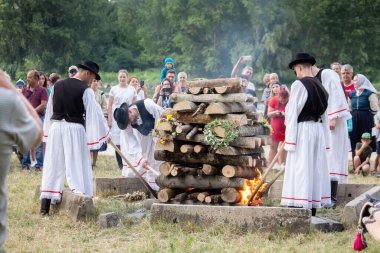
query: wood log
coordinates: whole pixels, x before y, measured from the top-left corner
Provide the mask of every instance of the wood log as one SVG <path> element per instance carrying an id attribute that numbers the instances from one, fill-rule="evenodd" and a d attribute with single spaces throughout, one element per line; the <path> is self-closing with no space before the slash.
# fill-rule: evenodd
<path id="1" fill-rule="evenodd" d="M 260 139 L 260 144 L 261 142 L 261 138 L 253 137 L 238 137 L 228 145 L 235 147 L 238 147 L 252 149 L 256 149 L 254 148 L 261 146 L 259 145 L 255 145 L 258 143 L 254 141 L 257 139 Z M 186 135 L 180 134 L 175 137 L 176 140 L 181 140 L 185 141 L 201 143 L 202 144 L 207 145 L 205 141 L 205 138 L 203 134 L 196 134 L 192 139 L 188 140 L 186 139 Z"/>
<path id="2" fill-rule="evenodd" d="M 192 129 L 193 129 L 193 126 L 191 125 L 185 124 L 187 125 L 181 125 L 177 126 L 175 130 L 178 134 L 182 133 L 186 134 L 187 133 Z"/>
<path id="3" fill-rule="evenodd" d="M 197 108 L 191 116 L 193 117 L 199 114 L 203 113 L 204 109 L 206 108 L 206 104 L 204 103 L 200 103 L 202 104 L 199 104 Z"/>
<path id="4" fill-rule="evenodd" d="M 189 94 L 183 94 L 173 93 L 170 97 L 170 101 L 176 103 L 178 103 L 182 101 L 190 101 L 196 103 L 207 103 L 220 102 L 224 103 L 233 102 L 254 102 L 255 100 L 253 96 L 249 94 L 244 93 L 220 94 L 201 94 L 197 95 Z"/>
<path id="5" fill-rule="evenodd" d="M 272 142 L 272 140 L 270 136 L 268 135 L 262 135 L 257 137 L 261 139 L 261 145 L 263 146 L 270 145 Z"/>
<path id="6" fill-rule="evenodd" d="M 216 103 L 210 103 L 207 107 L 204 112 L 204 114 L 211 115 L 225 114 L 234 113 L 244 113 L 250 110 L 246 103 L 240 103 L 236 102 L 230 103 L 224 103 L 218 102 Z"/>
<path id="7" fill-rule="evenodd" d="M 244 137 L 260 135 L 265 135 L 267 132 L 267 128 L 262 125 L 258 125 L 260 124 L 252 126 L 244 125 L 237 128 L 238 134 L 238 136 Z M 213 128 L 215 133 L 218 137 L 224 138 L 226 133 L 225 129 L 221 126 L 217 126 Z"/>
<path id="8" fill-rule="evenodd" d="M 175 104 L 174 105 L 172 110 L 182 112 L 192 112 L 196 110 L 198 106 L 194 102 L 188 101 L 182 101 Z"/>
<path id="9" fill-rule="evenodd" d="M 170 175 L 170 171 L 171 163 L 168 162 L 164 162 L 160 164 L 159 170 L 161 175 L 168 176 Z"/>
<path id="10" fill-rule="evenodd" d="M 203 202 L 204 202 L 205 198 L 213 193 L 210 192 L 208 191 L 205 192 L 200 192 L 197 197 L 198 201 Z"/>
<path id="11" fill-rule="evenodd" d="M 188 88 L 188 93 L 196 95 L 202 93 L 203 93 L 203 88 L 201 87 L 192 87 Z"/>
<path id="12" fill-rule="evenodd" d="M 217 167 L 207 164 L 203 164 L 202 170 L 203 174 L 211 176 L 213 175 L 217 175 L 220 174 L 220 169 L 217 168 Z"/>
<path id="13" fill-rule="evenodd" d="M 190 200 L 197 201 L 198 199 L 197 198 L 199 194 L 199 192 L 195 192 L 187 195 L 187 199 Z"/>
<path id="14" fill-rule="evenodd" d="M 160 187 L 167 188 L 183 188 L 181 189 L 189 188 L 204 189 L 202 190 L 209 189 L 220 189 L 232 187 L 238 189 L 243 189 L 247 179 L 241 178 L 227 178 L 223 176 L 197 176 L 187 175 L 183 177 L 166 177 L 161 175 L 156 178 L 156 182 Z"/>
<path id="15" fill-rule="evenodd" d="M 154 159 L 161 161 L 168 161 L 174 163 L 183 163 L 188 164 L 186 163 L 197 164 L 207 164 L 219 166 L 228 164 L 233 165 L 239 165 L 251 167 L 254 165 L 254 159 L 252 156 L 261 156 L 261 151 L 255 155 L 243 156 L 225 156 L 216 154 L 208 153 L 199 153 L 201 154 L 189 153 L 184 154 L 182 153 L 172 153 L 167 151 L 155 150 L 154 155 Z"/>
<path id="16" fill-rule="evenodd" d="M 226 188 L 221 190 L 221 197 L 224 202 L 231 203 L 236 203 L 240 202 L 241 198 L 241 195 L 239 191 L 238 191 L 234 188 Z"/>
<path id="17" fill-rule="evenodd" d="M 173 152 L 177 151 L 175 145 L 173 141 L 171 141 L 164 144 L 159 143 L 161 142 L 156 142 L 155 146 L 155 150 L 163 150 L 171 152 Z"/>
<path id="18" fill-rule="evenodd" d="M 225 165 L 222 169 L 222 175 L 228 178 L 236 177 L 249 178 L 251 179 L 257 177 L 257 173 L 256 168 L 252 167 L 243 167 L 239 166 Z"/>
<path id="19" fill-rule="evenodd" d="M 244 79 L 240 78 L 221 78 L 217 79 L 209 79 L 211 80 L 206 79 L 202 79 L 194 81 L 190 81 L 187 83 L 187 87 L 212 87 L 210 88 L 225 86 L 235 86 L 240 88 L 242 86 L 246 86 L 248 85 L 248 81 Z"/>
<path id="20" fill-rule="evenodd" d="M 194 152 L 194 145 L 185 144 L 180 147 L 180 152 L 183 153 L 190 153 Z"/>
<path id="21" fill-rule="evenodd" d="M 265 152 L 263 148 L 262 147 L 258 147 L 254 149 L 239 148 L 237 147 L 228 146 L 226 147 L 220 148 L 215 151 L 216 154 L 228 156 L 250 155 L 255 155 L 260 154 Z M 251 166 L 255 166 L 255 162 L 254 164 Z"/>
<path id="22" fill-rule="evenodd" d="M 179 165 L 175 165 L 171 171 L 170 172 L 171 175 L 174 176 L 191 175 L 195 176 L 198 175 L 198 168 L 188 167 Z"/>
<path id="23" fill-rule="evenodd" d="M 237 114 L 217 115 L 213 115 L 199 114 L 194 117 L 193 117 L 189 114 L 184 113 L 180 113 L 173 110 L 171 110 L 171 113 L 174 118 L 181 122 L 183 122 L 189 124 L 193 123 L 196 124 L 206 124 L 211 122 L 216 119 L 222 119 L 231 121 L 236 125 L 238 126 L 247 124 L 248 120 L 245 114 Z"/>
<path id="24" fill-rule="evenodd" d="M 207 147 L 198 144 L 194 146 L 194 152 L 198 154 L 199 153 L 203 153 L 207 151 Z"/>
<path id="25" fill-rule="evenodd" d="M 157 196 L 160 202 L 167 202 L 180 193 L 181 193 L 181 190 L 175 189 L 164 188 L 159 191 Z"/>
<path id="26" fill-rule="evenodd" d="M 263 114 L 251 111 L 249 111 L 245 113 L 248 119 L 252 119 L 255 123 L 263 123 L 265 118 L 264 118 Z"/>
<path id="27" fill-rule="evenodd" d="M 175 201 L 182 202 L 186 200 L 189 193 L 187 192 L 182 192 L 184 193 L 180 193 L 176 195 L 173 199 Z"/>
<path id="28" fill-rule="evenodd" d="M 194 135 L 198 132 L 199 127 L 198 126 L 194 126 L 188 133 L 186 136 L 187 141 L 188 140 L 192 139 Z"/>
<path id="29" fill-rule="evenodd" d="M 213 195 L 210 195 L 205 198 L 205 202 L 210 204 L 213 203 L 215 204 L 218 203 L 222 202 L 221 194 L 217 194 Z"/>
<path id="30" fill-rule="evenodd" d="M 161 122 L 158 126 L 157 124 L 155 128 L 158 130 L 165 131 L 170 131 L 170 133 L 173 129 L 172 130 L 172 125 L 168 122 Z"/>
<path id="31" fill-rule="evenodd" d="M 242 91 L 241 87 L 237 86 L 221 86 L 219 87 L 214 87 L 214 91 L 219 94 L 236 93 L 241 93 Z"/>

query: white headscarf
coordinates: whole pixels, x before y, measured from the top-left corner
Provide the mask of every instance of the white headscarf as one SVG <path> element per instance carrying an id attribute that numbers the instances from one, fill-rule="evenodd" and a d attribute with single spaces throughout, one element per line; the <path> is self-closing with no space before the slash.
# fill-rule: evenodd
<path id="1" fill-rule="evenodd" d="M 365 76 L 361 74 L 357 74 L 358 78 L 358 80 L 356 85 L 356 89 L 366 89 L 371 91 L 375 93 L 377 92 L 377 91 L 372 84 Z"/>

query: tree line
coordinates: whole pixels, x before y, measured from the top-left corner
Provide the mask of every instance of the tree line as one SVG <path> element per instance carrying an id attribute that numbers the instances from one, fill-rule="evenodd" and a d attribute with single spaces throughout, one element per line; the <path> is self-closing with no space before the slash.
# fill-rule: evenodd
<path id="1" fill-rule="evenodd" d="M 285 82 L 294 79 L 292 72 L 287 70 L 287 64 L 296 52 L 306 51 L 316 56 L 318 65 L 328 67 L 331 62 L 349 63 L 354 66 L 355 72 L 365 73 L 372 80 L 380 81 L 380 75 L 376 67 L 380 65 L 380 32 L 379 25 L 380 1 L 358 0 L 354 1 L 314 0 L 297 1 L 293 0 L 220 0 L 216 1 L 194 0 L 94 0 L 73 1 L 63 0 L 58 1 L 44 0 L 0 0 L 0 65 L 13 76 L 18 71 L 33 67 L 47 71 L 64 73 L 69 65 L 77 63 L 89 58 L 99 63 L 103 71 L 116 71 L 122 67 L 130 70 L 162 67 L 164 58 L 169 56 L 175 59 L 178 70 L 189 72 L 192 77 L 209 77 L 228 76 L 234 64 L 240 55 L 252 55 L 252 65 L 257 73 L 278 72 Z"/>

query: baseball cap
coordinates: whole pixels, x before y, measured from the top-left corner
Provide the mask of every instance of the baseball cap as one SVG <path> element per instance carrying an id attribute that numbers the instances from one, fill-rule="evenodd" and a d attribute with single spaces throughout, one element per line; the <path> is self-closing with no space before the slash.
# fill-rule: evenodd
<path id="1" fill-rule="evenodd" d="M 25 86 L 25 82 L 21 79 L 20 79 L 16 82 L 15 86 L 16 84 L 16 87 L 21 87 Z"/>
<path id="2" fill-rule="evenodd" d="M 370 133 L 366 132 L 362 134 L 361 138 L 364 139 L 371 139 L 371 137 Z"/>
<path id="3" fill-rule="evenodd" d="M 72 73 L 70 72 L 75 71 L 75 73 L 78 72 L 78 67 L 74 65 L 73 65 L 69 67 L 68 72 Z"/>

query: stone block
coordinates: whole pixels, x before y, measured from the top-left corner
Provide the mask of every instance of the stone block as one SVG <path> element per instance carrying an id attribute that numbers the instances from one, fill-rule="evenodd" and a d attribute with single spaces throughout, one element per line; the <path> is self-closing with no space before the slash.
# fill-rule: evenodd
<path id="1" fill-rule="evenodd" d="M 120 218 L 118 213 L 116 212 L 111 212 L 103 214 L 102 214 L 98 216 L 97 221 L 98 226 L 102 228 L 108 228 L 116 226 L 120 223 Z"/>
<path id="2" fill-rule="evenodd" d="M 68 190 L 64 190 L 62 196 L 62 200 L 60 204 L 56 205 L 56 207 L 59 211 L 63 211 L 68 214 L 69 217 L 75 222 L 82 220 L 90 219 L 94 219 L 96 215 L 96 212 L 92 197 L 80 194 L 76 194 Z"/>
<path id="3" fill-rule="evenodd" d="M 324 232 L 340 232 L 344 230 L 343 224 L 333 220 L 326 218 L 322 217 L 312 216 L 311 219 L 311 225 L 312 229 L 315 229 Z"/>
<path id="4" fill-rule="evenodd" d="M 151 198 L 150 199 L 146 199 L 144 205 L 144 206 L 147 210 L 151 210 L 152 205 L 155 203 L 159 203 L 161 202 L 157 199 Z"/>
<path id="5" fill-rule="evenodd" d="M 253 231 L 274 232 L 281 230 L 285 230 L 290 233 L 309 233 L 311 226 L 311 213 L 310 209 L 294 208 L 268 207 L 229 206 L 217 206 L 195 205 L 161 204 L 153 204 L 151 211 L 151 222 L 156 222 L 160 220 L 173 223 L 182 222 L 188 222 L 195 223 L 201 226 L 205 226 L 227 224 L 241 228 L 243 230 Z"/>
<path id="6" fill-rule="evenodd" d="M 374 198 L 379 199 L 380 199 L 380 186 L 377 186 L 365 192 L 353 200 L 346 204 L 343 210 L 343 224 L 345 228 L 350 228 L 356 226 L 357 226 L 360 215 L 361 210 L 364 204 L 369 201 L 366 197 L 367 194 Z"/>
<path id="7" fill-rule="evenodd" d="M 108 228 L 116 226 L 122 222 L 128 221 L 128 223 L 134 223 L 134 224 L 139 222 L 146 217 L 149 212 L 144 208 L 131 212 L 111 212 L 99 215 L 97 221 L 98 226 L 102 228 Z"/>
<path id="8" fill-rule="evenodd" d="M 142 183 L 139 178 L 115 177 L 117 178 L 95 178 L 94 181 L 94 193 L 95 195 L 99 195 L 103 193 L 110 195 L 117 195 L 129 193 L 132 193 L 136 191 L 145 192 L 149 197 L 149 192 Z"/>

